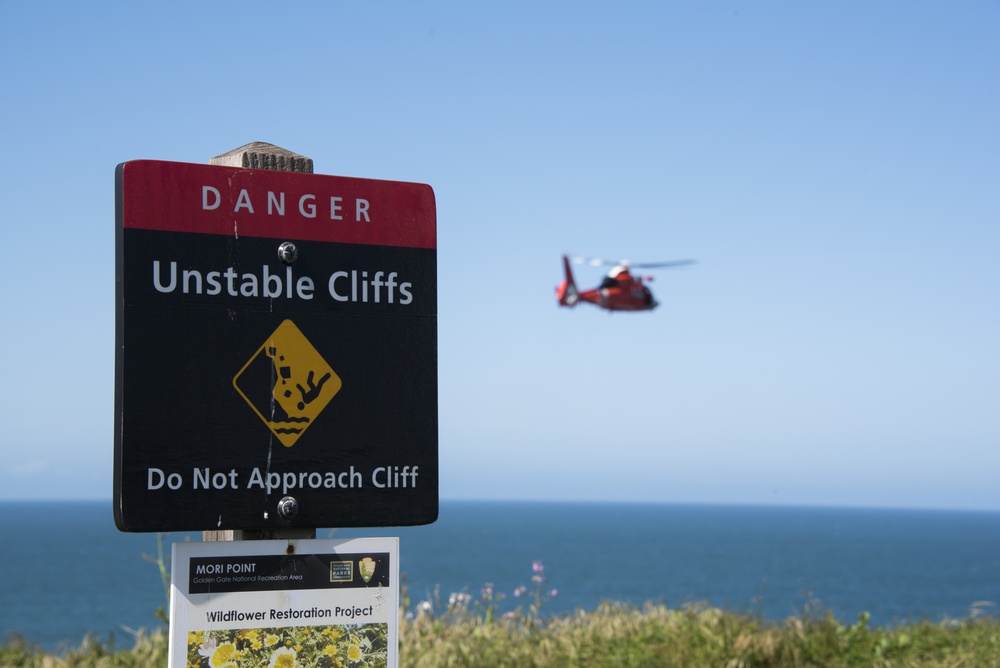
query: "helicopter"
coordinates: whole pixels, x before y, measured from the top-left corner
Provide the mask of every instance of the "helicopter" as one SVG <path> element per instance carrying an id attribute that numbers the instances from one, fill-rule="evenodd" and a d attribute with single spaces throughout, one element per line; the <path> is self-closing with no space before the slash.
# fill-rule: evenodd
<path id="1" fill-rule="evenodd" d="M 630 263 L 626 261 L 611 262 L 599 259 L 573 258 L 573 262 L 598 266 L 611 266 L 611 269 L 597 288 L 581 291 L 577 289 L 571 268 L 571 259 L 565 254 L 562 259 L 566 278 L 555 290 L 559 306 L 573 307 L 581 301 L 587 302 L 609 311 L 651 311 L 659 305 L 646 283 L 653 280 L 653 276 L 636 276 L 631 273 L 631 269 L 671 268 L 694 264 L 695 260 L 680 260 L 664 262 L 640 263 Z"/>

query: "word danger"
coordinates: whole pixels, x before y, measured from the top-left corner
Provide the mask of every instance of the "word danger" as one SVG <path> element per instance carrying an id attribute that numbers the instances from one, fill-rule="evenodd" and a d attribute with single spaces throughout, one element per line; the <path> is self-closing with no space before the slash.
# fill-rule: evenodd
<path id="1" fill-rule="evenodd" d="M 268 191 L 266 196 L 259 196 L 256 207 L 248 189 L 241 189 L 237 195 L 232 212 L 255 214 L 259 212 L 271 216 L 286 216 L 286 200 L 285 193 Z M 303 194 L 295 201 L 294 206 L 301 217 L 313 219 L 318 217 L 322 206 L 324 218 L 328 212 L 330 220 L 340 221 L 345 219 L 345 202 L 342 196 L 330 196 L 327 202 L 325 196 L 321 202 L 315 194 Z M 202 189 L 202 210 L 211 211 L 219 209 L 223 200 L 220 190 L 212 186 L 204 185 Z M 355 222 L 371 222 L 369 200 L 356 197 L 353 201 L 353 218 Z"/>
<path id="2" fill-rule="evenodd" d="M 164 294 L 177 292 L 188 295 L 220 296 L 275 299 L 279 298 L 312 300 L 317 286 L 311 277 L 294 275 L 292 267 L 285 267 L 283 272 L 273 272 L 268 265 L 262 265 L 260 272 L 239 271 L 233 265 L 223 269 L 179 269 L 176 261 L 163 262 L 152 260 L 152 285 L 157 292 Z M 412 282 L 400 281 L 396 271 L 372 271 L 352 269 L 333 271 L 325 282 L 328 295 L 337 302 L 367 302 L 407 305 L 413 303 Z"/>
<path id="3" fill-rule="evenodd" d="M 213 471 L 209 468 L 193 468 L 191 478 L 187 481 L 193 490 L 261 489 L 269 493 L 279 490 L 284 494 L 297 489 L 340 489 L 364 488 L 366 479 L 376 489 L 401 488 L 416 488 L 419 471 L 419 465 L 385 466 L 375 468 L 366 476 L 352 466 L 348 470 L 339 472 L 290 472 L 262 471 L 256 467 L 251 470 L 244 483 L 235 467 L 227 472 Z M 160 468 L 150 467 L 147 471 L 147 491 L 166 490 L 175 491 L 185 486 L 185 478 L 178 472 L 166 472 Z"/>

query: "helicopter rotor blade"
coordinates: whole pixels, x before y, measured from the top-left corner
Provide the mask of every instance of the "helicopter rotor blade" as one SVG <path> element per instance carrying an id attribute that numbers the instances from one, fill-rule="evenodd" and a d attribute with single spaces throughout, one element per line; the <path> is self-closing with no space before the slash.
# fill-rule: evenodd
<path id="1" fill-rule="evenodd" d="M 634 263 L 628 266 L 636 268 L 669 268 L 692 265 L 696 263 L 696 260 L 686 259 L 682 260 L 650 263 Z"/>
<path id="2" fill-rule="evenodd" d="M 633 263 L 626 260 L 622 260 L 614 261 L 597 258 L 579 257 L 573 257 L 572 262 L 579 264 L 585 264 L 596 267 L 603 266 L 621 266 L 629 268 L 645 269 L 660 268 L 670 268 L 690 265 L 696 263 L 696 260 L 689 259 L 659 262 L 637 263 Z"/>
<path id="3" fill-rule="evenodd" d="M 571 258 L 571 261 L 577 264 L 584 264 L 592 266 L 613 266 L 616 262 L 611 262 L 597 258 L 591 258 L 578 256 Z"/>

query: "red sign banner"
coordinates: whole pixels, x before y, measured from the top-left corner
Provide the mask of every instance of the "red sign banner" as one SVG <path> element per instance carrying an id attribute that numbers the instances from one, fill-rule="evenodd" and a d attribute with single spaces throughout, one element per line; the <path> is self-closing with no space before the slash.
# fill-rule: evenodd
<path id="1" fill-rule="evenodd" d="M 314 241 L 414 248 L 436 248 L 435 200 L 432 188 L 425 184 L 286 172 L 247 169 L 162 161 L 137 160 L 123 163 L 122 219 L 127 228 L 268 238 L 288 238 Z"/>

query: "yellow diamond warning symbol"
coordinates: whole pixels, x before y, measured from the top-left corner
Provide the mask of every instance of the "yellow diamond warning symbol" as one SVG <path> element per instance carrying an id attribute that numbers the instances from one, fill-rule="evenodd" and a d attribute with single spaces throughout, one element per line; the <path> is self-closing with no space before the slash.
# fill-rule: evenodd
<path id="1" fill-rule="evenodd" d="M 234 387 L 283 445 L 290 448 L 342 387 L 342 381 L 291 320 L 284 320 L 260 347 L 233 379 Z"/>

